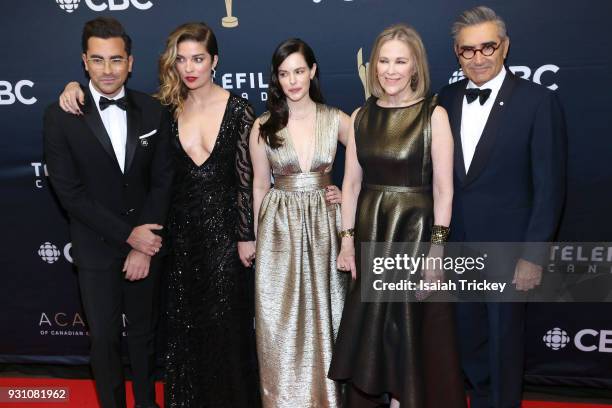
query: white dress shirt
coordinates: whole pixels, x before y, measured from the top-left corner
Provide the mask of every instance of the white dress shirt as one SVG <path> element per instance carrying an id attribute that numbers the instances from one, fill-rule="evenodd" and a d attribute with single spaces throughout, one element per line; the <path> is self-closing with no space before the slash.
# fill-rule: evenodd
<path id="1" fill-rule="evenodd" d="M 115 105 L 110 105 L 105 110 L 101 110 L 99 106 L 100 99 L 103 95 L 97 91 L 90 81 L 89 86 L 94 101 L 100 115 L 105 128 L 109 136 L 119 165 L 122 172 L 124 172 L 127 133 L 127 112 Z M 115 97 L 107 99 L 115 100 L 125 96 L 125 89 L 123 86 Z"/>
<path id="2" fill-rule="evenodd" d="M 485 103 L 481 106 L 478 98 L 473 102 L 468 104 L 466 97 L 464 95 L 463 102 L 461 124 L 461 142 L 466 173 L 468 171 L 474 155 L 476 148 L 488 119 L 490 113 L 506 75 L 506 69 L 502 66 L 502 70 L 492 79 L 479 87 L 470 80 L 467 85 L 466 89 L 472 88 L 491 89 L 491 94 Z"/>

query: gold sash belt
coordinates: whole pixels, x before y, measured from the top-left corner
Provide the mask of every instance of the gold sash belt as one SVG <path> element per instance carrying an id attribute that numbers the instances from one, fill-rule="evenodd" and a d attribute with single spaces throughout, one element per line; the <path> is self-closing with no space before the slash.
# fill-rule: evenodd
<path id="1" fill-rule="evenodd" d="M 292 175 L 276 176 L 274 178 L 274 188 L 286 191 L 311 191 L 321 189 L 332 183 L 330 173 L 325 174 L 316 172 L 311 172 L 309 173 L 301 173 Z"/>

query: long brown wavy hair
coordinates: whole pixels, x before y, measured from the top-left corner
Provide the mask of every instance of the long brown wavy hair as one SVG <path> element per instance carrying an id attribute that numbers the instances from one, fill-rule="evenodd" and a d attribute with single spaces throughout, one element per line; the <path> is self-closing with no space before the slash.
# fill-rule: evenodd
<path id="1" fill-rule="evenodd" d="M 155 97 L 159 99 L 162 104 L 173 108 L 175 117 L 179 115 L 183 108 L 184 102 L 188 94 L 188 89 L 182 81 L 176 69 L 175 64 L 177 56 L 178 44 L 184 41 L 196 41 L 202 43 L 209 54 L 213 58 L 218 55 L 218 47 L 215 35 L 211 28 L 203 22 L 196 22 L 194 23 L 185 23 L 176 28 L 169 36 L 167 40 L 165 49 L 159 59 L 159 79 L 160 85 L 159 90 Z"/>

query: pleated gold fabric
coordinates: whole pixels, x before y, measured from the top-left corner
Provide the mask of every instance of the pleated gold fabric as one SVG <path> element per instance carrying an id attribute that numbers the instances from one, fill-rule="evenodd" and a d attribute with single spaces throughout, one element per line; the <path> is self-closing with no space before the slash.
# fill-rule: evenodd
<path id="1" fill-rule="evenodd" d="M 365 408 L 378 407 L 388 402 L 391 397 L 398 399 L 402 408 L 461 408 L 466 407 L 455 337 L 453 307 L 447 303 L 385 302 L 383 291 L 376 302 L 362 302 L 359 276 L 348 295 L 330 369 L 330 378 L 347 383 L 344 408 Z M 385 108 L 378 106 L 374 98 L 370 99 L 357 115 L 355 138 L 358 158 L 363 171 L 363 182 L 357 205 L 355 231 L 356 260 L 359 265 L 361 246 L 373 243 L 429 242 L 433 219 L 431 144 L 431 116 L 437 102 L 435 96 L 407 107 Z M 408 246 L 413 253 L 405 251 L 409 256 L 418 256 L 417 247 Z M 379 245 L 376 255 L 387 248 Z"/>
<path id="2" fill-rule="evenodd" d="M 316 106 L 315 152 L 309 172 L 301 172 L 298 159 L 285 128 L 278 133 L 284 140 L 284 145 L 276 149 L 267 148 L 267 156 L 273 171 L 275 185 L 264 198 L 259 214 L 257 241 L 255 303 L 257 345 L 263 406 L 267 408 L 295 408 L 340 407 L 340 389 L 334 381 L 326 379 L 344 302 L 349 276 L 336 268 L 336 258 L 339 250 L 337 234 L 340 226 L 340 206 L 326 204 L 324 187 L 331 184 L 330 174 L 336 150 L 339 121 L 339 110 L 322 105 Z M 265 113 L 259 121 L 268 119 Z"/>

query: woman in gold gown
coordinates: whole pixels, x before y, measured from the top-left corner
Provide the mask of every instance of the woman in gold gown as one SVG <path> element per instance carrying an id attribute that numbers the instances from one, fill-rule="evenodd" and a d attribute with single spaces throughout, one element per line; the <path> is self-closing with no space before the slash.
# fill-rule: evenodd
<path id="1" fill-rule="evenodd" d="M 257 236 L 255 290 L 256 334 L 263 407 L 272 408 L 339 407 L 340 395 L 338 384 L 326 377 L 339 324 L 348 281 L 348 275 L 336 269 L 341 193 L 337 187 L 331 185 L 331 171 L 339 139 L 345 145 L 350 123 L 349 117 L 338 109 L 323 104 L 319 88 L 316 60 L 310 47 L 301 40 L 291 39 L 280 44 L 273 56 L 268 105 L 269 110 L 255 121 L 251 135 L 250 148 L 254 173 L 254 210 Z M 271 174 L 274 178 L 273 189 L 270 183 Z"/>
<path id="2" fill-rule="evenodd" d="M 368 81 L 374 96 L 352 114 L 353 132 L 349 135 L 343 188 L 341 250 L 338 260 L 338 269 L 351 271 L 356 280 L 347 298 L 330 370 L 330 378 L 347 383 L 345 407 L 373 407 L 386 406 L 408 408 L 460 408 L 466 406 L 454 336 L 453 309 L 447 303 L 390 302 L 385 292 L 378 292 L 368 303 L 362 300 L 362 281 L 368 279 L 359 268 L 361 251 L 370 243 L 381 242 L 386 251 L 391 243 L 421 243 L 443 239 L 450 221 L 452 193 L 453 142 L 447 115 L 443 108 L 436 106 L 436 97 L 428 97 L 429 79 L 425 50 L 419 36 L 410 26 L 396 25 L 386 29 L 377 37 L 370 60 Z M 425 280 L 437 279 L 436 271 L 423 271 Z M 411 248 L 411 256 L 418 256 L 416 248 Z"/>

